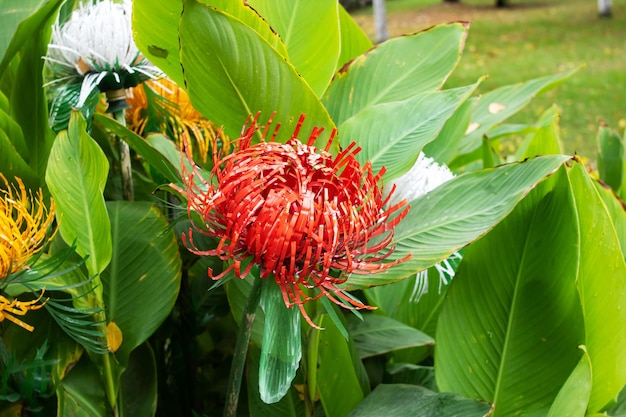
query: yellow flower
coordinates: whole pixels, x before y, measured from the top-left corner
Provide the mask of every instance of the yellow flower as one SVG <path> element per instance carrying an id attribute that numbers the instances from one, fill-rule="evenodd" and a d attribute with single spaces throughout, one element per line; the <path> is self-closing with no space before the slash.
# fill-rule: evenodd
<path id="1" fill-rule="evenodd" d="M 129 128 L 138 134 L 143 135 L 150 120 L 149 115 L 157 119 L 152 121 L 161 132 L 172 134 L 176 140 L 179 147 L 183 148 L 182 144 L 185 136 L 192 138 L 202 162 L 206 162 L 209 151 L 217 145 L 218 130 L 215 125 L 194 109 L 186 92 L 170 79 L 165 78 L 157 81 L 149 81 L 132 89 L 127 101 L 131 108 L 126 112 Z M 155 111 L 148 111 L 149 102 L 145 92 L 146 87 L 163 99 L 158 102 L 160 108 Z M 223 146 L 228 148 L 228 143 L 221 134 L 220 140 L 224 141 Z"/>
<path id="2" fill-rule="evenodd" d="M 0 172 L 0 280 L 4 280 L 10 275 L 26 268 L 27 261 L 36 253 L 40 251 L 47 235 L 47 231 L 54 219 L 55 205 L 52 199 L 48 210 L 45 205 L 41 188 L 35 197 L 27 191 L 21 179 L 16 178 L 17 186 L 11 186 L 6 178 Z M 24 315 L 29 310 L 41 308 L 42 304 L 36 305 L 40 298 L 34 301 L 24 302 L 8 299 L 0 295 L 0 322 L 6 318 L 31 332 L 33 328 L 10 314 Z"/>

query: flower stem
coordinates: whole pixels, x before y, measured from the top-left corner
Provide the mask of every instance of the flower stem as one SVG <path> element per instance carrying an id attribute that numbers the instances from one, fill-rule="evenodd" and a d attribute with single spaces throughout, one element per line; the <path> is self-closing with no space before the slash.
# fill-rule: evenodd
<path id="1" fill-rule="evenodd" d="M 104 376 L 106 393 L 111 407 L 113 412 L 113 416 L 115 417 L 119 416 L 117 404 L 118 397 L 117 386 L 113 372 L 111 360 L 111 355 L 108 353 L 103 355 L 103 360 Z"/>
<path id="2" fill-rule="evenodd" d="M 232 362 L 226 396 L 226 404 L 223 417 L 232 417 L 236 416 L 240 390 L 245 364 L 249 341 L 255 317 L 256 311 L 260 298 L 262 279 L 255 277 L 250 293 L 243 311 Z"/>
<path id="3" fill-rule="evenodd" d="M 121 138 L 118 137 L 118 148 L 120 156 L 120 166 L 122 177 L 122 190 L 124 198 L 129 201 L 134 201 L 134 190 L 132 176 L 132 170 L 129 145 Z M 113 112 L 114 119 L 124 126 L 126 126 L 125 111 L 123 108 Z"/>
<path id="4" fill-rule="evenodd" d="M 104 383 L 106 396 L 113 412 L 113 416 L 116 417 L 119 415 L 117 406 L 118 396 L 118 385 L 116 376 L 113 368 L 114 366 L 111 353 L 107 352 L 99 356 L 103 381 Z M 98 313 L 97 319 L 100 324 L 105 335 L 106 335 L 106 317 L 104 313 L 104 304 L 101 300 L 98 304 L 102 307 L 102 312 Z"/>

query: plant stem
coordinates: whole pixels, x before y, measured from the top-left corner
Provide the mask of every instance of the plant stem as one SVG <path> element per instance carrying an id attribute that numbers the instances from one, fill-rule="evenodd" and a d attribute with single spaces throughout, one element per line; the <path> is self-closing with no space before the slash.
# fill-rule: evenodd
<path id="1" fill-rule="evenodd" d="M 249 341 L 255 317 L 256 311 L 260 298 L 262 279 L 255 277 L 250 293 L 243 311 L 236 343 L 229 379 L 226 396 L 226 404 L 223 417 L 232 417 L 236 416 L 240 390 L 245 364 Z"/>
<path id="2" fill-rule="evenodd" d="M 118 409 L 117 405 L 118 395 L 116 379 L 114 373 L 111 353 L 108 352 L 101 355 L 102 375 L 104 382 L 106 395 L 109 401 L 109 403 L 113 411 L 113 416 L 118 417 Z M 100 301 L 103 311 L 99 313 L 97 318 L 103 328 L 103 331 L 106 336 L 106 318 L 104 312 L 104 303 Z"/>
<path id="3" fill-rule="evenodd" d="M 129 145 L 121 138 L 118 137 L 118 148 L 120 156 L 120 166 L 122 177 L 122 190 L 124 198 L 129 201 L 134 201 L 134 190 L 132 176 L 132 170 Z M 126 126 L 125 115 L 125 110 L 123 109 L 113 112 L 113 116 L 118 122 L 124 126 Z"/>

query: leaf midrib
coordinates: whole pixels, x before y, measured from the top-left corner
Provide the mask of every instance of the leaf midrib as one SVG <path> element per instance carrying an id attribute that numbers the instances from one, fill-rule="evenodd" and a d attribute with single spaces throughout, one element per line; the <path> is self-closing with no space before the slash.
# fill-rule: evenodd
<path id="1" fill-rule="evenodd" d="M 519 262 L 519 265 L 515 279 L 515 285 L 513 295 L 511 302 L 511 308 L 508 315 L 507 326 L 500 362 L 498 369 L 499 370 L 496 381 L 493 398 L 494 412 L 497 410 L 498 404 L 498 398 L 500 395 L 508 356 L 509 346 L 512 343 L 511 338 L 513 319 L 516 315 L 518 305 L 517 300 L 519 292 L 519 287 L 522 280 L 522 273 L 525 269 L 527 253 L 529 252 L 529 231 L 533 230 L 532 224 L 535 224 L 538 213 L 536 205 L 533 211 L 531 220 L 526 228 L 527 232 L 524 236 L 524 243 L 522 252 L 522 256 Z"/>

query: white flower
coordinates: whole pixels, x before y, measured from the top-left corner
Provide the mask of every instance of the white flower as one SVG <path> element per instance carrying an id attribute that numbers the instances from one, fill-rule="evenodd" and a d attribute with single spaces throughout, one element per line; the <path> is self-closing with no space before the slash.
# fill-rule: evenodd
<path id="1" fill-rule="evenodd" d="M 80 94 L 63 95 L 63 98 L 70 98 L 74 101 L 71 105 L 81 109 L 90 96 L 96 92 L 114 91 L 132 87 L 148 79 L 155 79 L 162 76 L 161 71 L 150 63 L 139 51 L 133 40 L 131 22 L 131 0 L 126 0 L 121 3 L 116 3 L 111 0 L 104 0 L 83 5 L 74 11 L 68 21 L 61 24 L 57 23 L 53 26 L 51 40 L 48 46 L 48 55 L 44 57 L 49 71 L 48 76 L 50 80 L 47 84 L 53 90 L 71 84 L 80 84 Z"/>
<path id="2" fill-rule="evenodd" d="M 440 165 L 431 158 L 425 156 L 423 152 L 420 152 L 415 164 L 409 171 L 399 178 L 393 181 L 388 189 L 395 185 L 396 189 L 390 200 L 389 204 L 393 205 L 404 199 L 410 202 L 422 196 L 438 187 L 444 183 L 455 177 L 446 165 Z M 456 268 L 463 257 L 459 252 L 455 252 L 449 258 L 434 266 L 439 274 L 439 294 L 444 285 L 448 285 L 455 275 Z M 415 283 L 409 301 L 417 303 L 424 294 L 428 293 L 429 288 L 428 279 L 428 270 L 424 270 L 416 273 Z"/>
<path id="3" fill-rule="evenodd" d="M 392 205 L 397 203 L 404 199 L 410 202 L 432 190 L 455 177 L 446 165 L 440 165 L 431 158 L 425 156 L 424 152 L 420 152 L 415 164 L 409 171 L 399 178 L 393 181 L 390 186 L 396 185 L 396 189 L 390 200 L 389 204 Z"/>

